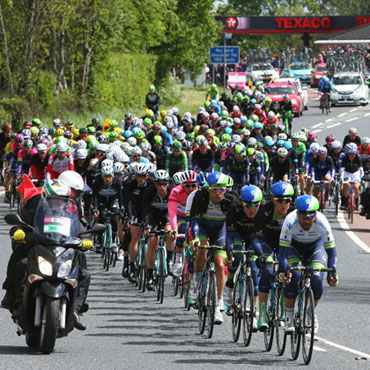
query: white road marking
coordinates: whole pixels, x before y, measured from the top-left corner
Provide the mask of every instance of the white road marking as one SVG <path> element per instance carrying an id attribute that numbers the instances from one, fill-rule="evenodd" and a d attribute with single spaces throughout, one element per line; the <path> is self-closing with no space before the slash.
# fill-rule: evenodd
<path id="1" fill-rule="evenodd" d="M 327 129 L 338 126 L 342 124 L 341 122 L 337 122 L 339 123 L 335 123 L 330 125 L 326 127 Z"/>
<path id="2" fill-rule="evenodd" d="M 336 117 L 342 117 L 348 114 L 348 112 L 345 112 L 340 114 Z"/>
<path id="3" fill-rule="evenodd" d="M 365 113 L 363 117 L 367 117 L 370 116 L 370 113 L 366 113 L 366 115 Z"/>
<path id="4" fill-rule="evenodd" d="M 361 117 L 354 117 L 345 121 L 346 122 L 351 122 L 355 120 L 357 120 Z"/>
<path id="5" fill-rule="evenodd" d="M 358 108 L 354 108 L 348 111 L 351 112 L 356 112 L 354 111 L 358 110 Z"/>
<path id="6" fill-rule="evenodd" d="M 362 249 L 367 253 L 370 253 L 370 249 L 354 232 L 350 230 L 350 228 L 345 220 L 342 212 L 339 212 L 337 218 L 339 223 L 342 228 L 346 233 L 352 240 L 354 242 Z"/>
<path id="7" fill-rule="evenodd" d="M 312 128 L 315 128 L 320 126 L 324 124 L 325 123 L 321 122 L 320 123 L 313 125 Z"/>
<path id="8" fill-rule="evenodd" d="M 328 351 L 320 347 L 314 345 L 313 348 L 315 351 L 323 352 L 327 352 Z"/>
<path id="9" fill-rule="evenodd" d="M 326 122 L 330 122 L 334 120 L 331 118 L 326 120 L 324 121 Z"/>
<path id="10" fill-rule="evenodd" d="M 344 351 L 352 353 L 368 359 L 370 359 L 370 354 L 365 353 L 360 351 L 355 350 L 345 346 L 335 343 L 320 337 L 315 336 L 315 338 L 324 343 L 330 346 L 335 347 Z"/>
<path id="11" fill-rule="evenodd" d="M 316 129 L 318 130 L 314 130 L 311 132 L 315 133 L 323 131 L 322 129 Z"/>

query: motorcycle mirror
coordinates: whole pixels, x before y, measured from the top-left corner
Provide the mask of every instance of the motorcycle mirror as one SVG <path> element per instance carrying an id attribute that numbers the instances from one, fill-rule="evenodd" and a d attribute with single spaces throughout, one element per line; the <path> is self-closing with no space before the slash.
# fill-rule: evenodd
<path id="1" fill-rule="evenodd" d="M 12 214 L 6 214 L 4 218 L 5 222 L 9 225 L 16 226 L 22 224 L 23 222 L 19 216 L 20 215 Z"/>

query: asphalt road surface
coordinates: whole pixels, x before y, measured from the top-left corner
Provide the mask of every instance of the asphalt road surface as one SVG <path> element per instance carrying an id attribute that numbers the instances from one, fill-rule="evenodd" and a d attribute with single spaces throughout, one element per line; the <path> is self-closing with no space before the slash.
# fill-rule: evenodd
<path id="1" fill-rule="evenodd" d="M 275 343 L 270 354 L 264 351 L 263 337 L 261 333 L 254 333 L 250 347 L 244 347 L 240 341 L 236 344 L 232 342 L 230 318 L 224 315 L 225 321 L 223 325 L 215 327 L 213 336 L 210 340 L 198 334 L 197 317 L 195 310 L 188 312 L 183 309 L 183 301 L 173 297 L 170 279 L 166 280 L 165 304 L 158 304 L 153 292 L 142 293 L 121 277 L 121 264 L 108 272 L 103 271 L 100 257 L 90 252 L 88 256 L 89 267 L 92 274 L 92 283 L 88 299 L 90 310 L 81 318 L 88 328 L 85 332 L 74 331 L 66 338 L 57 340 L 54 353 L 48 356 L 30 351 L 25 344 L 24 337 L 19 337 L 7 311 L 0 310 L 0 369 L 33 369 L 109 370 L 114 369 L 245 369 L 279 369 L 296 368 L 303 363 L 301 356 L 297 361 L 291 361 L 289 345 L 283 357 L 277 357 Z M 333 212 L 330 208 L 325 212 L 331 224 L 338 248 L 338 261 L 339 287 L 333 288 L 325 287 L 324 295 L 317 310 L 319 322 L 319 331 L 310 368 L 334 370 L 369 369 L 370 355 L 369 333 L 370 321 L 370 249 L 366 250 L 366 243 L 355 244 L 358 227 L 356 223 L 352 226 L 354 233 L 343 230 Z M 300 118 L 293 120 L 293 131 L 302 127 L 314 128 L 321 142 L 329 132 L 341 141 L 351 126 L 357 127 L 361 136 L 370 136 L 370 109 L 366 107 L 348 107 L 334 108 L 328 116 L 322 115 L 318 108 L 318 101 L 312 100 L 308 111 Z M 9 227 L 3 223 L 3 217 L 9 210 L 3 202 L 0 206 L 1 263 L 0 268 L 1 276 L 5 277 L 6 265 L 10 254 Z M 355 220 L 361 220 L 361 232 L 366 235 L 369 229 L 370 222 L 356 216 Z M 347 225 L 342 217 L 342 225 Z"/>

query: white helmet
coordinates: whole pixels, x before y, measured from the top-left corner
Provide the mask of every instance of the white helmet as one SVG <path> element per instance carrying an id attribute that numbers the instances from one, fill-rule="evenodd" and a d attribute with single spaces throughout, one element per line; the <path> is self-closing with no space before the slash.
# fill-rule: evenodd
<path id="1" fill-rule="evenodd" d="M 47 148 L 47 146 L 43 143 L 41 143 L 37 145 L 36 148 L 36 149 L 38 153 L 42 152 L 46 152 Z"/>
<path id="2" fill-rule="evenodd" d="M 144 163 L 134 162 L 132 165 L 132 172 L 137 175 L 145 175 L 148 173 L 149 167 L 148 169 L 148 164 Z"/>
<path id="3" fill-rule="evenodd" d="M 74 171 L 65 171 L 59 175 L 58 180 L 62 182 L 69 187 L 78 191 L 82 191 L 84 187 L 84 182 L 82 176 L 78 173 Z"/>
<path id="4" fill-rule="evenodd" d="M 103 143 L 100 143 L 96 146 L 96 150 L 102 152 L 106 153 L 107 152 L 109 147 L 108 144 Z"/>
<path id="5" fill-rule="evenodd" d="M 123 142 L 121 145 L 121 149 L 125 151 L 126 152 L 128 152 L 129 151 L 131 147 L 129 143 L 127 142 Z"/>
<path id="6" fill-rule="evenodd" d="M 185 112 L 183 116 L 183 119 L 187 119 L 191 121 L 192 117 L 190 112 Z"/>
<path id="7" fill-rule="evenodd" d="M 179 109 L 177 107 L 173 107 L 172 110 L 174 115 L 177 115 L 179 113 Z"/>
<path id="8" fill-rule="evenodd" d="M 348 143 L 344 148 L 344 150 L 348 153 L 352 154 L 357 152 L 357 145 L 354 143 Z"/>
<path id="9" fill-rule="evenodd" d="M 131 146 L 135 146 L 137 142 L 135 137 L 131 137 L 133 136 L 129 137 L 127 141 Z"/>
<path id="10" fill-rule="evenodd" d="M 101 167 L 109 166 L 113 167 L 113 161 L 110 159 L 104 159 L 101 164 Z"/>
<path id="11" fill-rule="evenodd" d="M 44 197 L 49 196 L 70 197 L 71 193 L 71 190 L 68 185 L 65 184 L 59 180 L 55 179 L 48 181 L 44 184 L 44 185 L 42 189 L 42 196 Z"/>
<path id="12" fill-rule="evenodd" d="M 140 146 L 140 147 L 142 150 L 143 151 L 150 151 L 151 149 L 151 144 L 148 142 L 143 142 Z"/>
<path id="13" fill-rule="evenodd" d="M 79 149 L 76 151 L 75 158 L 78 159 L 86 159 L 88 154 L 86 149 Z"/>
<path id="14" fill-rule="evenodd" d="M 178 131 L 175 135 L 177 140 L 181 141 L 185 140 L 186 136 L 186 134 L 182 131 Z"/>
<path id="15" fill-rule="evenodd" d="M 320 146 L 318 143 L 315 142 L 311 144 L 310 147 L 310 152 L 314 153 L 318 153 Z"/>
<path id="16" fill-rule="evenodd" d="M 275 116 L 275 115 L 274 111 L 269 111 L 268 114 L 268 118 L 274 118 Z"/>
<path id="17" fill-rule="evenodd" d="M 161 169 L 154 172 L 154 180 L 157 181 L 169 181 L 170 179 L 170 177 L 167 171 L 162 169 Z"/>
<path id="18" fill-rule="evenodd" d="M 132 155 L 142 155 L 142 149 L 140 147 L 136 146 L 132 149 L 131 154 Z"/>
<path id="19" fill-rule="evenodd" d="M 87 147 L 87 143 L 83 140 L 79 140 L 76 145 L 76 148 L 79 149 L 86 149 Z"/>
<path id="20" fill-rule="evenodd" d="M 68 150 L 68 146 L 67 144 L 63 142 L 59 142 L 57 145 L 57 150 L 55 151 L 60 152 L 66 152 Z"/>
<path id="21" fill-rule="evenodd" d="M 179 185 L 183 183 L 184 181 L 183 176 L 183 172 L 181 171 L 177 172 L 172 176 L 173 183 L 176 185 Z"/>
<path id="22" fill-rule="evenodd" d="M 240 143 L 241 142 L 241 138 L 240 135 L 234 134 L 232 136 L 232 142 L 236 144 Z"/>
<path id="23" fill-rule="evenodd" d="M 114 165 L 114 173 L 120 174 L 124 174 L 124 171 L 125 167 L 123 163 L 119 162 L 115 162 Z"/>

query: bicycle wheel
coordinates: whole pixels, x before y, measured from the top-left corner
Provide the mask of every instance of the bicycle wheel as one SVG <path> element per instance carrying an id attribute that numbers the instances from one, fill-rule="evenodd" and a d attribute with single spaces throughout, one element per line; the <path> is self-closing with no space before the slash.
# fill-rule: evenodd
<path id="1" fill-rule="evenodd" d="M 160 253 L 160 259 L 159 274 L 158 279 L 159 277 L 158 288 L 158 299 L 161 304 L 163 304 L 164 294 L 164 290 L 165 270 L 165 265 L 164 267 L 165 262 L 163 250 L 161 250 Z"/>
<path id="2" fill-rule="evenodd" d="M 301 332 L 302 334 L 302 353 L 304 362 L 307 366 L 310 362 L 312 357 L 314 341 L 314 329 L 315 325 L 314 304 L 313 292 L 310 288 L 306 288 L 305 290 L 303 306 L 303 316 L 301 322 L 303 327 Z"/>
<path id="3" fill-rule="evenodd" d="M 264 342 L 266 351 L 270 352 L 273 344 L 274 334 L 275 311 L 276 299 L 276 294 L 270 290 L 268 297 L 267 304 L 266 312 L 267 320 L 269 327 L 268 329 L 264 331 Z"/>
<path id="4" fill-rule="evenodd" d="M 274 323 L 276 334 L 276 338 L 277 352 L 280 357 L 284 354 L 286 345 L 286 335 L 284 331 L 285 315 L 284 289 L 278 286 L 276 294 L 275 315 L 275 325 Z"/>
<path id="5" fill-rule="evenodd" d="M 242 316 L 243 294 L 243 287 L 244 285 L 240 278 L 240 274 L 239 273 L 234 286 L 232 296 L 232 331 L 233 341 L 236 342 L 239 340 L 241 326 Z"/>
<path id="6" fill-rule="evenodd" d="M 299 355 L 301 338 L 301 332 L 300 334 L 301 327 L 300 318 L 298 314 L 296 313 L 294 317 L 294 324 L 295 330 L 293 334 L 291 334 L 291 355 L 293 360 L 297 359 Z M 298 311 L 297 306 L 297 301 L 296 303 L 295 312 L 297 312 Z M 299 296 L 297 300 L 298 302 L 299 300 Z"/>
<path id="7" fill-rule="evenodd" d="M 216 278 L 215 273 L 211 271 L 210 274 L 209 279 L 209 283 L 207 295 L 207 337 L 210 338 L 212 337 L 214 325 L 214 320 L 216 304 L 217 295 L 216 290 Z"/>
<path id="8" fill-rule="evenodd" d="M 353 222 L 353 196 L 351 193 L 348 198 L 348 218 L 351 222 L 352 224 Z"/>
<path id="9" fill-rule="evenodd" d="M 335 187 L 335 213 L 337 217 L 339 210 L 340 194 L 339 184 L 338 183 Z"/>
<path id="10" fill-rule="evenodd" d="M 176 297 L 178 293 L 179 289 L 179 287 L 178 278 L 173 276 L 172 279 L 173 291 L 174 297 Z"/>
<path id="11" fill-rule="evenodd" d="M 206 297 L 207 283 L 207 277 L 202 275 L 202 279 L 199 288 L 197 300 L 198 308 L 198 323 L 199 333 L 202 334 L 204 333 L 207 315 L 207 311 L 205 301 Z"/>
<path id="12" fill-rule="evenodd" d="M 111 231 L 110 227 L 108 227 L 105 248 L 104 260 L 105 266 L 106 271 L 109 271 L 110 260 L 111 256 L 111 242 L 112 238 L 111 235 Z"/>
<path id="13" fill-rule="evenodd" d="M 249 345 L 251 341 L 253 330 L 254 308 L 254 292 L 253 281 L 251 277 L 247 277 L 243 284 L 244 285 L 243 294 L 243 310 L 242 314 L 243 318 L 243 341 L 245 346 Z"/>

